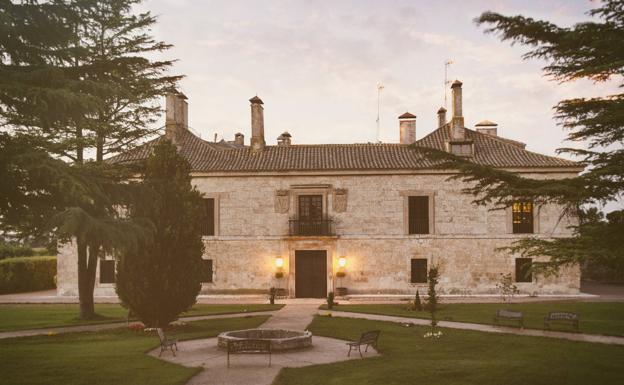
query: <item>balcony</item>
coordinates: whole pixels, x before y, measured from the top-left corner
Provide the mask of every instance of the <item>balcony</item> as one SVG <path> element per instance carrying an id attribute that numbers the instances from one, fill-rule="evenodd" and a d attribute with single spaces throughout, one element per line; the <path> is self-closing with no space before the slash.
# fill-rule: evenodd
<path id="1" fill-rule="evenodd" d="M 314 220 L 305 220 L 291 219 L 289 222 L 289 236 L 335 236 L 335 231 L 334 222 L 332 219 Z"/>

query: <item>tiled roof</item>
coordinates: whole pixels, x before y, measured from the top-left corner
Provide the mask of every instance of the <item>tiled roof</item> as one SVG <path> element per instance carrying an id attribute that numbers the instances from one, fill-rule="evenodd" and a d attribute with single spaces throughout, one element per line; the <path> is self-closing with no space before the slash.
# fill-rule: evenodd
<path id="1" fill-rule="evenodd" d="M 200 172 L 259 172 L 266 171 L 395 170 L 424 169 L 435 167 L 435 163 L 426 157 L 418 147 L 427 147 L 445 150 L 445 142 L 449 139 L 450 131 L 446 126 L 435 131 L 418 141 L 412 146 L 400 144 L 379 143 L 359 144 L 328 144 L 306 145 L 267 146 L 261 151 L 255 152 L 249 147 L 236 147 L 224 142 L 218 143 L 207 142 L 187 131 L 177 137 L 177 144 L 179 151 L 190 163 L 193 171 Z M 478 163 L 500 167 L 573 167 L 578 165 L 574 162 L 529 152 L 518 146 L 516 142 L 482 134 L 467 129 L 467 139 L 473 139 L 475 146 L 475 155 L 472 159 Z M 164 135 L 125 153 L 109 158 L 109 162 L 131 162 L 145 159 L 149 154 L 154 144 L 163 139 Z"/>
<path id="2" fill-rule="evenodd" d="M 552 167 L 579 167 L 578 163 L 564 159 L 540 154 L 525 150 L 525 144 L 521 142 L 477 132 L 469 129 L 465 129 L 467 140 L 472 140 L 474 144 L 474 154 L 470 159 L 476 163 L 495 167 L 508 168 L 529 168 Z M 446 142 L 450 141 L 451 135 L 451 129 L 449 123 L 424 137 L 416 142 L 417 146 L 422 147 L 433 148 L 446 151 Z"/>

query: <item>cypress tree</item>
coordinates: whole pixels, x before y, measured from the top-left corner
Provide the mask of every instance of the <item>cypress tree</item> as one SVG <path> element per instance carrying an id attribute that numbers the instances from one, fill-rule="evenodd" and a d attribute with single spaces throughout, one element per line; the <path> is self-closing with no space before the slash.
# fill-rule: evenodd
<path id="1" fill-rule="evenodd" d="M 203 245 L 201 231 L 201 217 L 196 214 L 202 210 L 201 194 L 191 185 L 190 167 L 187 161 L 177 153 L 176 148 L 170 141 L 164 140 L 155 146 L 153 154 L 148 158 L 142 182 L 153 192 L 149 197 L 140 200 L 131 205 L 129 211 L 130 218 L 147 219 L 154 224 L 154 239 L 132 252 L 122 254 L 119 260 L 116 283 L 116 290 L 123 304 L 130 309 L 145 325 L 152 327 L 164 327 L 177 318 L 179 314 L 191 308 L 195 302 L 201 288 L 201 280 Z"/>

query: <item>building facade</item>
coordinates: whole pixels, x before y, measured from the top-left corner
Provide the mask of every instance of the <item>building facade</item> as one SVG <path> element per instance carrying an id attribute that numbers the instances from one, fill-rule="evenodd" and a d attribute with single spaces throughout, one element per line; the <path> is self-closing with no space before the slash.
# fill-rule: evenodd
<path id="1" fill-rule="evenodd" d="M 525 144 L 497 136 L 497 124 L 487 121 L 479 123 L 474 130 L 465 127 L 462 109 L 462 84 L 456 81 L 453 85 L 453 112 L 449 120 L 443 107 L 438 112 L 438 128 L 416 141 L 416 116 L 406 113 L 399 117 L 400 143 L 295 145 L 289 133 L 280 134 L 276 145 L 267 145 L 264 137 L 263 102 L 257 97 L 251 98 L 252 138 L 247 146 L 243 134 L 237 134 L 232 142 L 206 142 L 187 130 L 187 104 L 184 95 L 168 95 L 166 133 L 162 137 L 110 160 L 117 162 L 134 162 L 148 157 L 152 145 L 163 138 L 171 139 L 192 165 L 193 182 L 205 197 L 204 227 L 205 261 L 203 293 L 242 294 L 265 293 L 271 287 L 277 287 L 290 297 L 325 297 L 329 291 L 345 294 L 411 294 L 426 291 L 427 269 L 435 265 L 440 269 L 439 291 L 444 294 L 474 295 L 495 293 L 501 274 L 511 273 L 522 294 L 577 294 L 580 286 L 580 269 L 563 268 L 557 276 L 544 277 L 527 272 L 533 260 L 518 257 L 500 249 L 523 237 L 551 238 L 568 236 L 575 219 L 562 215 L 562 208 L 552 205 L 539 205 L 520 199 L 505 211 L 472 204 L 473 197 L 462 193 L 465 183 L 449 179 L 455 172 L 439 168 L 424 151 L 430 148 L 450 152 L 474 162 L 512 171 L 530 178 L 563 178 L 575 175 L 582 170 L 575 162 L 526 151 Z M 57 283 L 59 295 L 77 295 L 76 258 L 72 245 L 66 245 L 59 254 Z M 100 261 L 95 295 L 113 295 L 115 261 Z"/>

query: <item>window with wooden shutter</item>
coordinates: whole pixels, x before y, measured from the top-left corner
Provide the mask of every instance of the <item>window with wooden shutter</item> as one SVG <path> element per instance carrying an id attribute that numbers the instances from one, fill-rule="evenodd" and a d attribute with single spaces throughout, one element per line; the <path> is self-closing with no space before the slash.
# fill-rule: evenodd
<path id="1" fill-rule="evenodd" d="M 532 264 L 532 258 L 515 258 L 515 277 L 516 282 L 532 282 L 533 279 L 531 270 Z"/>
<path id="2" fill-rule="evenodd" d="M 408 202 L 409 230 L 409 234 L 429 234 L 429 196 L 410 196 Z"/>
<path id="3" fill-rule="evenodd" d="M 115 283 L 115 260 L 106 260 L 100 259 L 100 283 Z"/>
<path id="4" fill-rule="evenodd" d="M 533 202 L 528 201 L 517 201 L 512 204 L 512 211 L 513 233 L 523 234 L 521 233 L 534 233 L 534 227 Z"/>
<path id="5" fill-rule="evenodd" d="M 203 263 L 202 268 L 202 283 L 212 283 L 213 281 L 213 260 L 211 259 L 203 259 L 202 262 Z"/>
<path id="6" fill-rule="evenodd" d="M 411 283 L 427 283 L 427 259 L 411 259 Z"/>
<path id="7" fill-rule="evenodd" d="M 205 198 L 203 200 L 204 204 L 202 220 L 201 222 L 202 226 L 202 235 L 207 236 L 215 236 L 215 198 Z"/>

